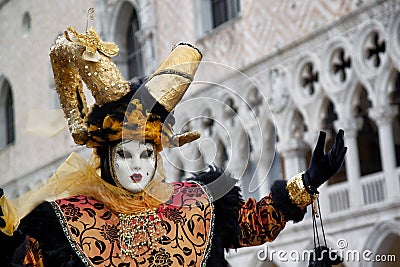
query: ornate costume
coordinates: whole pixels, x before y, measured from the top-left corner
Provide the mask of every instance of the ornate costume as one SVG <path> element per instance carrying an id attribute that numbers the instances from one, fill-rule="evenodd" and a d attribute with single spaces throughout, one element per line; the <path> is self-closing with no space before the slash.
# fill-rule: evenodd
<path id="1" fill-rule="evenodd" d="M 0 243 L 5 248 L 0 258 L 0 265 L 27 266 L 145 266 L 149 267 L 184 266 L 228 266 L 224 256 L 224 249 L 258 245 L 274 240 L 288 221 L 301 221 L 307 208 L 316 196 L 314 189 L 330 177 L 316 179 L 322 172 L 308 172 L 300 174 L 288 181 L 278 181 L 271 187 L 271 194 L 258 201 L 252 198 L 243 201 L 235 180 L 222 170 L 212 167 L 208 171 L 197 174 L 190 181 L 174 183 L 163 183 L 164 175 L 161 158 L 157 155 L 163 148 L 180 146 L 199 138 L 199 133 L 173 134 L 174 119 L 171 113 L 184 94 L 193 79 L 202 56 L 198 49 L 189 44 L 182 43 L 173 48 L 169 56 L 151 76 L 144 80 L 126 81 L 110 58 L 118 53 L 118 47 L 114 44 L 101 41 L 94 28 L 82 35 L 69 27 L 64 36 L 60 37 L 52 47 L 50 54 L 57 89 L 74 142 L 94 149 L 95 153 L 89 163 L 73 153 L 43 188 L 30 193 L 11 204 L 3 198 L 1 219 L 4 223 L 1 227 Z M 139 192 L 126 190 L 118 176 L 118 167 L 115 163 L 117 157 L 134 158 L 131 154 L 119 151 L 115 148 L 131 140 L 138 140 L 154 147 L 155 171 L 146 187 Z M 83 80 L 97 101 L 90 110 L 86 105 L 82 87 Z M 221 198 L 213 199 L 215 192 L 207 185 L 216 181 L 221 182 L 227 190 Z M 343 153 L 343 158 L 337 158 L 335 169 L 340 168 L 344 158 L 342 135 L 337 138 L 337 151 L 331 155 L 337 157 Z M 142 177 L 137 177 L 132 174 L 133 180 L 141 181 Z M 153 151 L 149 151 L 144 157 L 148 158 Z"/>

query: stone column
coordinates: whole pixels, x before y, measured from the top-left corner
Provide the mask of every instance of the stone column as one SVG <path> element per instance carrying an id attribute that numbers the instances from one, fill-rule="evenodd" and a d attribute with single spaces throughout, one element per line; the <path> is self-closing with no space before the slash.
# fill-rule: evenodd
<path id="1" fill-rule="evenodd" d="M 270 144 L 268 140 L 267 140 L 264 147 L 262 151 L 257 150 L 252 152 L 252 156 L 257 154 L 257 157 L 252 157 L 252 161 L 256 164 L 256 175 L 254 178 L 258 180 L 256 185 L 258 192 L 260 198 L 265 196 L 269 194 L 271 185 L 271 181 L 269 175 L 271 175 L 271 169 L 273 162 L 275 154 L 275 146 Z"/>
<path id="2" fill-rule="evenodd" d="M 346 174 L 349 185 L 349 189 L 350 205 L 351 208 L 357 208 L 361 206 L 363 202 L 362 188 L 360 181 L 360 168 L 357 138 L 358 131 L 360 127 L 360 123 L 354 118 L 349 119 L 343 119 L 335 122 L 336 129 L 344 129 L 344 135 L 345 145 L 348 149 L 345 157 L 346 169 Z"/>
<path id="3" fill-rule="evenodd" d="M 306 154 L 309 148 L 308 147 L 303 140 L 299 139 L 293 139 L 291 140 L 284 140 L 279 142 L 277 147 L 278 151 L 284 160 L 285 179 L 287 180 L 299 173 L 306 170 Z"/>
<path id="4" fill-rule="evenodd" d="M 138 16 L 140 17 L 141 23 L 140 29 L 135 34 L 140 45 L 141 51 L 142 61 L 144 74 L 148 75 L 155 71 L 158 65 L 155 53 L 156 49 L 155 45 L 156 27 L 156 23 L 155 4 L 153 0 L 147 0 L 145 1 L 139 1 L 139 5 L 140 7 Z"/>
<path id="5" fill-rule="evenodd" d="M 398 106 L 378 106 L 380 107 L 375 107 L 368 110 L 370 118 L 375 121 L 378 127 L 379 135 L 380 153 L 381 155 L 383 171 L 385 175 L 385 179 L 387 191 L 388 200 L 398 199 L 400 191 L 399 182 L 396 172 L 396 163 L 394 143 L 392 124 L 392 122 L 398 111 Z"/>

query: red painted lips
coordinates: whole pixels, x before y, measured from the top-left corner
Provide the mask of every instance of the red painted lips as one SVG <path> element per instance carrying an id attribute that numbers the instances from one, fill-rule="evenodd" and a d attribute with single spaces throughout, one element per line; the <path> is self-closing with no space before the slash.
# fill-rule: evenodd
<path id="1" fill-rule="evenodd" d="M 130 176 L 133 181 L 137 183 L 141 181 L 142 179 L 142 175 L 138 173 L 135 173 Z"/>

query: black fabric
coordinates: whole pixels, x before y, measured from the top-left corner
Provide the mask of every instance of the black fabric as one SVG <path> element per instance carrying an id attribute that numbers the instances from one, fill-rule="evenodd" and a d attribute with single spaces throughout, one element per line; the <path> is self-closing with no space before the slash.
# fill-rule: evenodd
<path id="1" fill-rule="evenodd" d="M 20 245 L 24 242 L 26 235 L 21 232 L 22 231 L 16 230 L 18 231 L 15 231 L 13 236 L 10 236 L 6 235 L 0 231 L 0 245 L 1 249 L 0 258 L 0 266 L 23 266 L 21 265 L 14 264 L 14 256 L 15 252 Z"/>
<path id="2" fill-rule="evenodd" d="M 162 122 L 166 121 L 172 125 L 175 123 L 174 117 L 159 103 L 155 100 L 153 96 L 149 93 L 144 85 L 145 78 L 137 79 L 136 82 L 131 81 L 130 90 L 126 95 L 115 101 L 107 103 L 101 106 L 95 104 L 92 109 L 88 116 L 88 120 L 87 121 L 88 125 L 96 125 L 100 127 L 102 126 L 104 119 L 107 115 L 111 115 L 115 119 L 119 121 L 123 121 L 126 112 L 129 107 L 130 101 L 134 98 L 139 99 L 143 107 L 144 111 L 148 109 L 152 113 L 158 116 L 158 119 Z"/>
<path id="3" fill-rule="evenodd" d="M 102 179 L 112 185 L 116 186 L 116 184 L 113 178 L 112 177 L 110 167 L 110 159 L 111 161 L 109 154 L 109 146 L 104 146 L 96 148 L 96 154 L 100 157 L 100 161 L 101 177 Z"/>
<path id="4" fill-rule="evenodd" d="M 286 188 L 286 181 L 282 180 L 277 180 L 272 184 L 271 189 L 272 196 L 273 202 L 275 207 L 282 211 L 287 221 L 292 220 L 295 222 L 299 222 L 299 221 L 303 220 L 305 214 L 307 210 L 305 209 L 303 210 L 298 207 L 290 200 L 288 191 Z"/>
<path id="5" fill-rule="evenodd" d="M 43 254 L 43 261 L 45 266 L 58 267 L 83 267 L 84 265 L 72 248 L 64 234 L 60 223 L 50 203 L 44 202 L 36 208 L 22 220 L 19 229 L 23 232 L 39 241 L 40 242 Z"/>
<path id="6" fill-rule="evenodd" d="M 144 108 L 145 109 L 149 110 L 152 114 L 157 114 L 159 118 L 158 119 L 163 123 L 168 123 L 172 125 L 176 124 L 175 123 L 175 120 L 173 116 L 165 109 L 165 107 L 158 102 L 156 100 L 148 91 L 144 84 L 136 91 L 135 95 L 134 93 L 134 98 L 140 99 L 141 102 Z"/>
<path id="7" fill-rule="evenodd" d="M 239 247 L 239 238 L 241 234 L 238 220 L 239 214 L 240 204 L 243 203 L 239 187 L 235 186 L 237 181 L 221 169 L 210 166 L 208 171 L 197 174 L 189 180 L 194 180 L 206 185 L 214 199 L 213 201 L 215 214 L 214 227 L 214 234 L 212 240 L 211 251 L 207 261 L 207 266 L 225 267 L 229 265 L 224 256 L 224 249 Z"/>
<path id="8" fill-rule="evenodd" d="M 325 246 L 317 246 L 319 247 L 314 248 L 313 253 L 310 254 L 310 256 L 309 267 L 332 267 L 333 265 L 337 265 L 343 262 L 343 258 L 339 256 L 339 254 L 329 248 Z"/>
<path id="9" fill-rule="evenodd" d="M 126 109 L 132 98 L 138 89 L 143 83 L 144 79 L 138 79 L 135 81 L 131 81 L 130 88 L 130 92 L 126 94 L 126 95 L 115 101 L 107 103 L 101 106 L 95 104 L 92 110 L 88 116 L 88 124 L 99 125 L 97 126 L 102 126 L 105 117 L 110 114 L 113 114 L 114 118 L 118 119 L 119 121 L 123 121 Z"/>
<path id="10" fill-rule="evenodd" d="M 101 143 L 101 146 L 114 146 L 121 140 L 111 141 L 104 137 L 115 134 L 118 132 L 110 128 L 103 128 L 103 124 L 105 116 L 109 116 L 117 121 L 122 122 L 126 119 L 125 116 L 126 112 L 131 111 L 136 108 L 131 102 L 132 99 L 139 99 L 143 107 L 142 113 L 147 117 L 147 111 L 149 111 L 150 115 L 148 119 L 149 122 L 154 121 L 160 121 L 166 125 L 174 126 L 175 122 L 175 119 L 172 112 L 168 112 L 163 105 L 160 104 L 148 91 L 145 86 L 145 78 L 131 80 L 130 92 L 116 101 L 110 102 L 100 106 L 100 105 L 95 104 L 88 115 L 87 121 L 86 122 L 89 128 L 93 125 L 98 129 L 94 130 L 90 130 L 88 134 L 88 139 L 96 143 Z M 137 127 L 137 125 L 128 125 L 124 127 Z"/>

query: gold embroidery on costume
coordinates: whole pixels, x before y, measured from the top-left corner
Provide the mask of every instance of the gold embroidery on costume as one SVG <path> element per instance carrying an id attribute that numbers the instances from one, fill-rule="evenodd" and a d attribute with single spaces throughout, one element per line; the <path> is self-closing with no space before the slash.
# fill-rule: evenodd
<path id="1" fill-rule="evenodd" d="M 136 214 L 119 214 L 119 221 L 120 225 L 119 236 L 120 236 L 119 240 L 121 248 L 121 254 L 134 258 L 142 253 L 140 252 L 147 247 L 150 249 L 157 248 L 157 244 L 162 241 L 162 236 L 165 232 L 164 226 L 154 210 L 149 210 Z"/>
<path id="2" fill-rule="evenodd" d="M 166 203 L 159 206 L 155 211 L 149 210 L 133 216 L 128 215 L 121 221 L 119 215 L 111 211 L 102 203 L 92 198 L 80 196 L 57 200 L 51 203 L 60 221 L 68 239 L 73 249 L 81 259 L 85 266 L 129 266 L 155 266 L 203 266 L 208 255 L 211 245 L 213 222 L 214 214 L 211 199 L 205 189 L 196 183 L 188 182 L 174 183 L 174 193 Z M 152 242 L 145 242 L 140 239 L 132 238 L 135 242 L 135 255 L 124 254 L 121 250 L 124 246 L 121 242 L 121 229 L 126 226 L 124 220 L 132 219 L 131 229 L 133 234 L 148 236 L 153 233 L 152 224 L 157 228 Z M 146 225 L 140 221 L 148 219 L 147 228 L 138 227 Z M 130 231 L 126 227 L 123 231 Z M 150 219 L 155 222 L 149 223 Z"/>
<path id="3" fill-rule="evenodd" d="M 247 199 L 245 203 L 242 204 L 239 210 L 239 224 L 241 231 L 239 242 L 240 246 L 251 246 L 260 245 L 266 242 L 272 242 L 285 227 L 286 222 L 282 213 L 274 207 L 271 195 L 265 197 L 258 202 L 253 198 Z"/>
<path id="4" fill-rule="evenodd" d="M 31 237 L 28 237 L 27 250 L 25 257 L 23 262 L 24 266 L 35 267 L 44 267 L 43 262 L 43 257 L 39 242 L 35 239 Z"/>

